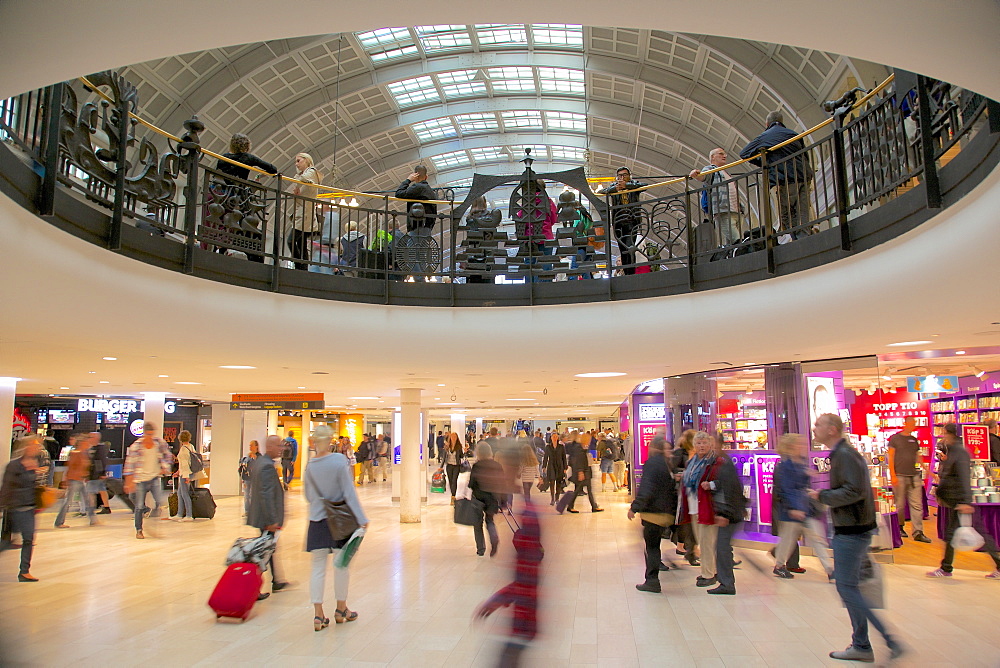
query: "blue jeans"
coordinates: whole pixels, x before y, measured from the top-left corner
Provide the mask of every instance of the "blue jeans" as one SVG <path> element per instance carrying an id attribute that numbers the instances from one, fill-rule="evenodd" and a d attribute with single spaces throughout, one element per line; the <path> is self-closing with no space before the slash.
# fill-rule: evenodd
<path id="1" fill-rule="evenodd" d="M 191 486 L 191 482 L 178 477 L 179 484 L 177 493 L 178 499 L 177 516 L 181 518 L 187 516 L 193 518 L 192 502 L 190 492 Z"/>
<path id="2" fill-rule="evenodd" d="M 159 477 L 149 480 L 135 483 L 135 490 L 132 495 L 135 508 L 134 513 L 134 522 L 136 531 L 141 531 L 143 527 L 143 517 L 147 492 L 152 494 L 154 501 L 154 505 L 149 517 L 158 517 L 160 513 L 160 507 L 163 502 L 163 493 L 162 484 Z"/>
<path id="3" fill-rule="evenodd" d="M 80 500 L 80 506 L 81 512 L 85 512 L 92 523 L 95 520 L 93 507 L 90 501 L 90 496 L 86 490 L 86 485 L 85 481 L 70 480 L 67 492 L 63 499 L 55 521 L 55 526 L 63 525 L 67 513 L 68 507 L 74 496 L 78 495 Z"/>
<path id="4" fill-rule="evenodd" d="M 837 590 L 849 614 L 853 630 L 852 637 L 852 646 L 857 650 L 871 651 L 872 647 L 869 640 L 868 625 L 869 621 L 882 635 L 890 646 L 894 644 L 883 623 L 875 614 L 861 593 L 859 586 L 861 568 L 868 555 L 871 539 L 871 531 L 860 534 L 835 534 L 832 541 L 834 560 L 834 574 Z"/>

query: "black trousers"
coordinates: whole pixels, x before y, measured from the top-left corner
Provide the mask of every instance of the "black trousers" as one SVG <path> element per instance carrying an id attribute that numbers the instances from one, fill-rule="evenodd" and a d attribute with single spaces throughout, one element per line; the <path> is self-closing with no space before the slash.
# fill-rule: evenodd
<path id="1" fill-rule="evenodd" d="M 586 489 L 588 497 L 592 510 L 598 508 L 598 506 L 594 497 L 592 486 L 592 478 L 587 477 L 582 481 L 578 480 L 574 481 L 575 485 L 574 495 L 568 506 L 569 511 L 573 509 L 577 498 L 582 494 L 584 489 Z"/>
<path id="2" fill-rule="evenodd" d="M 659 575 L 659 568 L 661 561 L 661 544 L 664 528 L 656 524 L 642 520 L 643 539 L 645 544 L 645 582 L 658 582 Z"/>
<path id="3" fill-rule="evenodd" d="M 457 478 L 461 469 L 460 465 L 453 465 L 447 464 L 445 467 L 449 486 L 452 498 L 456 496 L 457 488 Z"/>
<path id="4" fill-rule="evenodd" d="M 311 232 L 305 232 L 295 229 L 291 229 L 288 235 L 288 243 L 292 257 L 298 260 L 307 260 L 311 259 Z M 295 262 L 295 269 L 308 270 L 308 262 Z"/>
<path id="5" fill-rule="evenodd" d="M 635 266 L 629 266 L 634 264 L 636 260 L 635 252 L 635 248 L 637 240 L 637 231 L 638 221 L 631 218 L 615 221 L 613 227 L 618 243 L 623 271 L 624 274 L 629 275 L 635 274 Z"/>
<path id="6" fill-rule="evenodd" d="M 939 512 L 948 512 L 944 538 L 945 544 L 945 550 L 944 557 L 941 563 L 941 569 L 946 572 L 952 573 L 955 550 L 951 543 L 953 537 L 956 530 L 960 525 L 959 518 L 960 514 L 955 509 L 941 506 Z M 996 569 L 1000 571 L 1000 556 L 996 542 L 991 534 L 985 530 L 979 518 L 973 516 L 972 526 L 985 540 L 982 550 L 987 552 L 994 561 Z"/>

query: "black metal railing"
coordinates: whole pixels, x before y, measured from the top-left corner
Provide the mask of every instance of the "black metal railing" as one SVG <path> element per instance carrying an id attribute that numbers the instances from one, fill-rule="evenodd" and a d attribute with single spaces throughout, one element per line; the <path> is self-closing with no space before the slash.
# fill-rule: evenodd
<path id="1" fill-rule="evenodd" d="M 269 175 L 250 167 L 250 179 L 238 179 L 219 170 L 215 162 L 226 159 L 200 146 L 201 122 L 189 120 L 178 138 L 142 120 L 136 88 L 114 72 L 104 72 L 78 81 L 62 83 L 0 102 L 0 139 L 26 154 L 44 169 L 45 180 L 38 197 L 38 212 L 51 215 L 52 190 L 58 182 L 96 206 L 112 211 L 107 247 L 120 249 L 122 223 L 140 227 L 185 245 L 185 270 L 193 272 L 199 252 L 221 253 L 272 267 L 271 289 L 279 290 L 281 270 L 290 269 L 379 280 L 466 283 L 523 283 L 612 278 L 624 274 L 685 270 L 693 277 L 696 266 L 764 252 L 768 271 L 775 272 L 774 249 L 839 227 L 842 248 L 851 250 L 851 220 L 888 202 L 924 180 L 932 208 L 937 167 L 953 155 L 996 108 L 990 100 L 942 82 L 920 78 L 916 89 L 899 92 L 887 82 L 855 104 L 847 103 L 835 110 L 830 120 L 799 137 L 802 147 L 777 159 L 774 149 L 700 175 L 704 182 L 686 176 L 634 188 L 639 197 L 622 197 L 612 189 L 597 198 L 591 193 L 560 194 L 555 222 L 532 190 L 511 203 L 509 220 L 490 210 L 468 212 L 450 190 L 437 190 L 436 213 L 429 213 L 428 203 L 323 186 L 314 198 L 297 193 L 313 186 L 282 175 Z M 534 178 L 528 161 L 521 189 Z"/>

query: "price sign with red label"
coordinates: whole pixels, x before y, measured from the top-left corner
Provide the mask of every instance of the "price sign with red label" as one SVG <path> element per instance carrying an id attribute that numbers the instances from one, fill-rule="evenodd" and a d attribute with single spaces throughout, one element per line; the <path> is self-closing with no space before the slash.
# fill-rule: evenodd
<path id="1" fill-rule="evenodd" d="M 990 458 L 989 449 L 989 437 L 988 428 L 984 425 L 963 425 L 962 430 L 962 435 L 964 443 L 969 452 L 972 460 L 987 460 Z"/>

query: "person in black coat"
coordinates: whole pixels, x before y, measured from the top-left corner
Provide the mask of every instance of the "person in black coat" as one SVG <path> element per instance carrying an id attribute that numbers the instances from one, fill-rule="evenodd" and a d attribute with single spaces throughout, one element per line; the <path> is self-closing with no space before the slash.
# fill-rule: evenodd
<path id="1" fill-rule="evenodd" d="M 640 514 L 645 546 L 645 581 L 635 587 L 641 591 L 659 593 L 661 588 L 658 576 L 661 560 L 661 552 L 660 545 L 665 527 L 672 524 L 677 510 L 677 483 L 674 478 L 672 466 L 665 454 L 666 442 L 664 436 L 655 436 L 649 444 L 649 456 L 644 465 L 642 477 L 638 492 L 628 511 L 628 517 L 631 521 L 636 513 Z"/>
<path id="2" fill-rule="evenodd" d="M 577 440 L 578 437 L 573 437 L 571 442 L 567 448 L 567 454 L 572 474 L 572 480 L 575 486 L 574 494 L 566 510 L 571 513 L 579 513 L 574 508 L 575 501 L 586 490 L 593 513 L 604 511 L 597 504 L 593 494 L 592 483 L 592 471 L 588 454 Z"/>
<path id="3" fill-rule="evenodd" d="M 560 440 L 558 434 L 552 432 L 544 451 L 542 469 L 546 480 L 550 486 L 551 505 L 555 504 L 557 499 L 563 494 L 566 483 L 566 469 L 568 465 L 565 446 Z"/>
<path id="4" fill-rule="evenodd" d="M 713 504 L 718 530 L 716 544 L 716 576 L 719 583 L 717 587 L 707 590 L 709 594 L 735 595 L 734 561 L 731 540 L 739 524 L 743 521 L 746 504 L 743 488 L 732 459 L 728 455 L 722 454 L 718 458 L 719 462 L 715 479 L 707 483 L 713 491 Z"/>
<path id="5" fill-rule="evenodd" d="M 483 528 L 484 521 L 490 538 L 490 556 L 494 557 L 497 551 L 499 540 L 493 517 L 500 509 L 500 501 L 504 493 L 504 472 L 501 464 L 493 459 L 493 450 L 487 442 L 482 441 L 476 445 L 476 463 L 472 466 L 469 483 L 469 487 L 474 498 L 484 504 L 483 521 L 473 527 L 478 556 L 485 555 L 485 544 Z"/>

